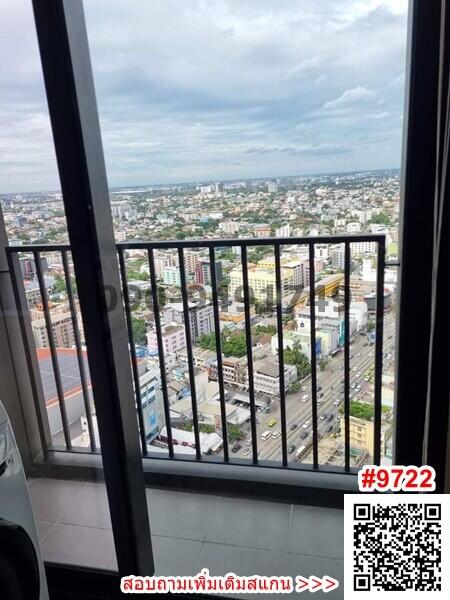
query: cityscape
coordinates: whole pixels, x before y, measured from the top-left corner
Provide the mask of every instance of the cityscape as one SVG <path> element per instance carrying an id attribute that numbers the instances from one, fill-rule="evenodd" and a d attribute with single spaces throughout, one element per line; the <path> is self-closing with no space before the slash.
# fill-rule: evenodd
<path id="1" fill-rule="evenodd" d="M 280 462 L 282 455 L 282 403 L 280 399 L 279 338 L 276 306 L 277 286 L 273 238 L 284 240 L 280 248 L 280 276 L 287 450 L 290 463 L 313 463 L 311 358 L 317 363 L 317 419 L 318 461 L 320 465 L 343 465 L 345 449 L 344 411 L 344 244 L 327 242 L 326 236 L 357 236 L 351 243 L 350 282 L 350 455 L 352 467 L 373 461 L 374 435 L 374 369 L 377 245 L 375 241 L 358 241 L 357 234 L 380 234 L 386 237 L 386 261 L 391 265 L 385 269 L 381 441 L 381 461 L 390 461 L 392 448 L 395 327 L 399 199 L 399 170 L 375 171 L 115 188 L 109 191 L 116 242 L 124 245 L 125 281 L 129 297 L 129 323 L 135 361 L 135 390 L 143 443 L 149 456 L 167 454 L 170 437 L 176 455 L 223 455 L 225 433 L 231 459 L 243 462 L 252 460 L 252 410 L 255 414 L 258 460 Z M 56 348 L 72 447 L 100 445 L 88 374 L 86 386 L 82 385 L 78 347 L 82 349 L 84 369 L 88 373 L 87 354 L 71 262 L 67 273 L 61 251 L 57 247 L 40 253 L 39 266 L 26 246 L 33 244 L 67 245 L 68 241 L 61 194 L 55 192 L 0 195 L 10 245 L 17 248 L 52 438 L 56 448 L 65 442 L 52 355 L 52 341 Z M 309 248 L 304 238 L 324 236 L 314 247 L 315 347 L 311 346 L 310 265 Z M 175 241 L 153 251 L 154 274 L 156 278 L 160 332 L 156 324 L 148 249 L 138 245 L 158 240 Z M 213 294 L 217 287 L 222 369 L 219 374 Z M 245 276 L 240 242 L 249 238 L 261 241 L 247 249 Z M 249 383 L 247 327 L 250 327 L 253 380 Z M 188 295 L 189 331 L 186 323 L 182 289 L 185 280 Z M 213 270 L 209 249 L 198 244 L 203 240 L 215 240 Z M 246 316 L 243 288 L 247 279 L 250 293 L 249 310 Z M 184 241 L 184 269 L 180 269 L 177 242 Z M 163 384 L 170 409 L 170 436 L 164 406 Z M 225 407 L 221 406 L 220 375 L 224 385 Z M 164 382 L 161 376 L 161 353 L 164 359 Z M 72 308 L 68 285 L 73 289 Z M 42 283 L 48 300 L 43 302 Z M 189 239 L 197 243 L 190 249 Z"/>

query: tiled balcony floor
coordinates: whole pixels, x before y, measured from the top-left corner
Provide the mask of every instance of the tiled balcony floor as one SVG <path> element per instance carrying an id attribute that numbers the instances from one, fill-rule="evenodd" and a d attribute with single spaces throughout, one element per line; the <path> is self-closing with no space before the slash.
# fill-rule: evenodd
<path id="1" fill-rule="evenodd" d="M 343 599 L 343 510 L 286 504 L 254 500 L 230 498 L 184 492 L 146 489 L 155 558 L 156 575 L 193 575 L 207 566 L 211 574 L 223 575 L 230 571 L 243 575 L 330 575 L 340 581 L 340 587 L 326 595 L 331 600 Z M 105 487 L 100 483 L 89 483 L 39 478 L 29 480 L 30 491 L 38 528 L 44 560 L 109 569 L 117 569 Z M 267 599 L 278 595 L 264 594 Z"/>

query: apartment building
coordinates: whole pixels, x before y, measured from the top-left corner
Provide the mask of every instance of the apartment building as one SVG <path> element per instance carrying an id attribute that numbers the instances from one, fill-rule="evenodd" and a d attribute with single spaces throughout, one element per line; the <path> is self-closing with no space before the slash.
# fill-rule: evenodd
<path id="1" fill-rule="evenodd" d="M 203 335 L 209 334 L 214 331 L 214 314 L 212 304 L 207 304 L 201 305 L 193 303 L 189 303 L 189 312 L 192 343 L 194 343 Z M 172 322 L 180 324 L 184 324 L 183 313 L 183 307 L 182 303 L 170 303 L 165 306 L 164 311 L 164 319 L 167 324 Z"/>
<path id="2" fill-rule="evenodd" d="M 259 302 L 275 302 L 276 296 L 276 281 L 275 268 L 266 267 L 256 266 L 249 266 L 248 271 L 248 280 L 251 295 Z M 233 300 L 238 300 L 242 299 L 242 294 L 243 278 L 242 269 L 239 267 L 231 270 L 229 275 L 230 279 L 230 294 Z M 281 277 L 282 295 L 286 294 L 294 288 L 294 275 L 291 269 L 281 269 Z"/>
<path id="3" fill-rule="evenodd" d="M 162 331 L 162 337 L 163 349 L 165 353 L 173 354 L 186 347 L 185 329 L 183 325 L 166 325 Z M 158 354 L 158 347 L 156 331 L 152 330 L 152 331 L 147 332 L 147 343 L 150 354 Z"/>
<path id="4" fill-rule="evenodd" d="M 72 348 L 75 344 L 73 325 L 70 313 L 66 312 L 59 312 L 55 313 L 50 313 L 50 317 L 52 326 L 53 337 L 57 348 Z M 35 342 L 37 348 L 44 348 L 49 347 L 49 341 L 46 327 L 46 323 L 44 318 L 32 320 L 31 326 Z"/>

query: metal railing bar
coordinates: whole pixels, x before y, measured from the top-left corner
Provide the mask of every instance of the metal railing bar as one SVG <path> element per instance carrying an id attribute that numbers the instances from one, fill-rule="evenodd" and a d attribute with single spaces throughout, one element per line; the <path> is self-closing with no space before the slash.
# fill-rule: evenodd
<path id="1" fill-rule="evenodd" d="M 181 290 L 182 298 L 187 352 L 190 386 L 193 425 L 196 449 L 197 460 L 202 459 L 199 429 L 196 393 L 195 377 L 191 328 L 191 321 L 187 288 L 186 273 L 185 269 L 183 248 L 179 246 L 178 251 Z"/>
<path id="2" fill-rule="evenodd" d="M 315 246 L 312 241 L 309 245 L 309 292 L 310 314 L 310 341 L 311 347 L 310 351 L 311 363 L 311 398 L 312 414 L 313 436 L 313 466 L 315 470 L 319 467 L 318 455 L 318 443 L 319 445 L 318 432 L 317 403 L 317 367 L 316 344 L 316 315 L 315 310 L 316 306 L 315 285 Z"/>
<path id="3" fill-rule="evenodd" d="M 375 353 L 374 403 L 374 464 L 379 465 L 381 457 L 381 440 L 382 388 L 382 372 L 383 350 L 384 305 L 384 298 L 385 246 L 384 238 L 378 245 L 376 295 Z"/>
<path id="4" fill-rule="evenodd" d="M 211 275 L 212 301 L 214 317 L 214 322 L 216 337 L 217 370 L 219 390 L 221 414 L 222 431 L 224 458 L 225 463 L 229 461 L 229 456 L 226 409 L 225 392 L 223 372 L 221 338 L 218 299 L 215 254 L 214 248 L 210 246 L 209 251 L 210 271 Z"/>
<path id="5" fill-rule="evenodd" d="M 70 275 L 69 264 L 67 258 L 67 250 L 63 250 L 61 253 L 67 293 L 72 321 L 80 378 L 83 398 L 89 434 L 91 451 L 95 452 L 96 448 L 96 444 L 88 389 L 86 376 L 86 372 L 80 337 L 80 333 L 76 311 L 72 286 Z"/>
<path id="6" fill-rule="evenodd" d="M 241 244 L 241 258 L 243 278 L 243 292 L 244 300 L 245 326 L 247 354 L 248 387 L 249 393 L 250 411 L 252 446 L 252 460 L 253 464 L 258 464 L 257 434 L 255 397 L 254 380 L 253 357 L 252 347 L 251 328 L 250 297 L 248 276 L 247 247 Z"/>
<path id="7" fill-rule="evenodd" d="M 223 239 L 217 238 L 213 239 L 173 240 L 154 240 L 150 242 L 142 241 L 119 242 L 115 245 L 124 249 L 140 249 L 144 250 L 149 248 L 160 249 L 195 248 L 209 248 L 211 245 L 217 248 L 224 247 L 245 245 L 247 247 L 279 244 L 288 246 L 291 245 L 306 245 L 310 243 L 317 244 L 335 244 L 344 243 L 347 241 L 358 243 L 359 242 L 373 242 L 380 243 L 384 238 L 384 234 L 354 234 L 350 235 L 335 235 L 290 237 L 246 238 Z M 36 245 L 13 245 L 8 248 L 12 252 L 34 252 L 32 251 L 44 252 L 59 251 L 65 249 L 70 249 L 70 244 L 38 244 Z"/>
<path id="8" fill-rule="evenodd" d="M 344 434 L 345 456 L 345 469 L 347 472 L 350 468 L 350 273 L 351 265 L 350 244 L 345 241 L 344 264 Z"/>
<path id="9" fill-rule="evenodd" d="M 281 263 L 280 258 L 280 245 L 276 244 L 274 247 L 276 283 L 276 302 L 277 324 L 278 350 L 279 374 L 280 404 L 280 412 L 282 443 L 282 463 L 284 467 L 288 465 L 287 438 L 286 415 L 286 402 L 285 379 L 284 356 L 283 331 L 282 300 Z"/>
<path id="10" fill-rule="evenodd" d="M 64 392 L 61 379 L 60 371 L 55 342 L 53 334 L 53 330 L 46 289 L 42 271 L 39 252 L 34 252 L 34 257 L 36 270 L 43 308 L 49 346 L 57 393 L 65 443 L 69 451 L 71 448 L 71 441 L 64 396 Z"/>
<path id="11" fill-rule="evenodd" d="M 137 364 L 136 350 L 135 346 L 133 328 L 130 307 L 130 300 L 128 282 L 126 270 L 124 250 L 120 248 L 118 249 L 119 263 L 119 269 L 122 282 L 122 288 L 126 321 L 127 327 L 129 349 L 130 353 L 137 411 L 139 426 L 142 451 L 144 456 L 147 454 L 147 450 L 145 426 L 142 405 L 142 399 L 141 395 L 139 374 Z"/>
<path id="12" fill-rule="evenodd" d="M 147 251 L 148 257 L 150 279 L 155 326 L 157 342 L 161 381 L 161 386 L 165 418 L 168 446 L 169 458 L 174 458 L 174 454 L 169 402 L 167 384 L 167 379 L 161 326 L 159 302 L 153 250 L 151 249 Z"/>

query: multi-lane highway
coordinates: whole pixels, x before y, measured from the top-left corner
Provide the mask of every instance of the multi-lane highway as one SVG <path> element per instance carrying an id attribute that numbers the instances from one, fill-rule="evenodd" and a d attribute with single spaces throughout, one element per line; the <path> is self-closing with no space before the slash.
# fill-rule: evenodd
<path id="1" fill-rule="evenodd" d="M 339 409 L 343 402 L 343 386 L 344 372 L 343 365 L 344 355 L 342 351 L 329 360 L 325 368 L 317 371 L 318 399 L 318 428 L 319 438 L 329 435 L 335 430 L 338 424 Z M 286 400 L 287 430 L 287 447 L 292 449 L 288 460 L 295 461 L 295 452 L 292 447 L 298 448 L 312 441 L 311 382 L 309 378 L 302 382 L 302 390 L 294 394 L 288 394 Z M 374 345 L 368 345 L 367 337 L 356 334 L 351 341 L 350 352 L 351 386 L 350 393 L 351 399 L 357 399 L 373 389 L 372 383 L 365 380 L 366 371 L 374 365 Z M 281 436 L 276 433 L 281 430 L 280 409 L 279 400 L 275 400 L 269 414 L 258 413 L 258 458 L 276 460 L 281 459 Z M 393 359 L 395 341 L 394 337 L 395 321 L 394 312 L 389 312 L 385 317 L 383 352 L 383 368 L 389 367 Z M 233 456 L 251 459 L 251 450 L 250 433 L 247 439 L 239 443 L 242 447 Z M 265 440 L 261 436 L 266 431 L 271 431 L 272 435 Z M 272 420 L 276 421 L 276 425 L 268 426 Z M 308 397 L 307 401 L 302 400 L 306 393 Z M 334 404 L 337 400 L 341 401 L 339 405 Z"/>

